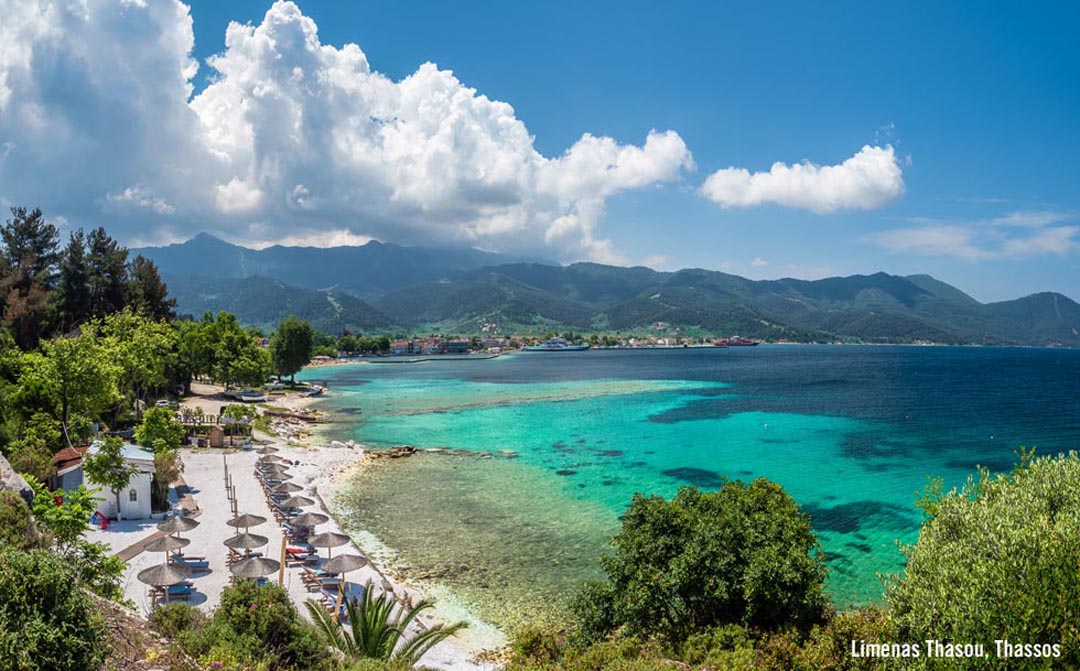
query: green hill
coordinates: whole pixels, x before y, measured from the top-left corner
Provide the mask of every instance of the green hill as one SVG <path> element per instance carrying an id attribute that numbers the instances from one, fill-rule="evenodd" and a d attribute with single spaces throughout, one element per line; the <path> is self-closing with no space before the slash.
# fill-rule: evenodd
<path id="1" fill-rule="evenodd" d="M 237 279 L 215 279 L 184 277 L 169 277 L 168 281 L 171 295 L 177 299 L 177 314 L 188 314 L 198 317 L 205 311 L 217 312 L 222 310 L 234 313 L 242 323 L 270 330 L 285 316 L 295 315 L 310 322 L 315 328 L 328 333 L 340 333 L 344 328 L 354 333 L 389 327 L 393 324 L 389 318 L 363 301 L 349 294 L 337 291 L 319 291 L 290 286 L 276 280 L 260 277 L 252 277 Z"/>

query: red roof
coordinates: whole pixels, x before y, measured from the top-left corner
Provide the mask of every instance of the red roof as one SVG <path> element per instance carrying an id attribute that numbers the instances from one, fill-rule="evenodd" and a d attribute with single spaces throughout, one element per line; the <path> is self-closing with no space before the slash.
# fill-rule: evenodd
<path id="1" fill-rule="evenodd" d="M 53 457 L 53 462 L 59 470 L 80 461 L 85 453 L 89 448 L 88 444 L 83 446 L 66 447 L 57 452 Z"/>

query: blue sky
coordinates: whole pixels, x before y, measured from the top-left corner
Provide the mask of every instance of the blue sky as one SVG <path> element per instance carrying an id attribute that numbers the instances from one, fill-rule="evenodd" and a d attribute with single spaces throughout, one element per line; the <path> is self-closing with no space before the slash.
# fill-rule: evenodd
<path id="1" fill-rule="evenodd" d="M 1006 299 L 1041 290 L 1058 290 L 1080 300 L 1080 207 L 1075 157 L 1080 149 L 1080 57 L 1070 42 L 1079 11 L 1065 4 L 1043 5 L 1039 13 L 999 2 L 976 11 L 958 2 L 869 7 L 864 3 L 680 3 L 660 9 L 655 3 L 373 3 L 303 2 L 277 24 L 311 19 L 321 47 L 359 46 L 371 70 L 399 83 L 430 61 L 479 96 L 509 104 L 522 133 L 486 154 L 491 127 L 505 128 L 505 114 L 470 103 L 464 122 L 486 130 L 454 136 L 443 146 L 428 132 L 423 159 L 395 162 L 404 150 L 383 142 L 377 169 L 393 176 L 346 189 L 338 177 L 357 165 L 320 172 L 318 154 L 337 150 L 317 147 L 315 124 L 339 97 L 324 91 L 288 92 L 313 135 L 283 149 L 276 144 L 294 125 L 279 126 L 282 106 L 245 107 L 286 70 L 275 67 L 291 58 L 310 75 L 311 61 L 281 47 L 286 31 L 270 29 L 269 2 L 190 1 L 196 72 L 185 73 L 198 116 L 216 130 L 214 152 L 229 164 L 205 168 L 208 184 L 177 181 L 176 172 L 135 164 L 81 196 L 56 203 L 54 209 L 75 226 L 91 219 L 116 226 L 134 243 L 174 241 L 202 228 L 242 243 L 325 244 L 326 240 L 361 242 L 368 237 L 407 243 L 448 242 L 557 258 L 603 260 L 669 269 L 694 265 L 754 277 L 808 277 L 869 272 L 930 273 L 984 300 Z M 870 172 L 799 181 L 768 174 L 773 163 L 841 166 L 867 148 L 882 150 Z M 182 139 L 148 138 L 116 129 L 132 155 L 193 152 Z M 379 124 L 410 123 L 410 114 L 430 108 L 442 85 L 425 82 L 416 109 L 390 95 L 402 115 L 378 119 Z M 244 107 L 255 130 L 254 150 L 235 150 L 228 137 L 237 127 L 228 111 Z M 350 118 L 378 115 L 355 103 L 327 115 L 324 136 L 338 138 Z M 134 11 L 85 27 L 86 35 L 108 32 L 138 19 L 165 25 L 168 14 L 134 18 Z M 224 36 L 230 21 L 252 24 L 246 37 L 228 50 Z M 452 189 L 431 193 L 444 160 L 459 178 Z M 724 173 L 723 189 L 702 189 L 712 175 L 730 167 L 749 174 Z M 13 202 L 39 195 L 32 187 L 10 193 L 0 186 L 0 197 Z M 280 53 L 262 63 L 259 38 L 268 36 Z M 37 95 L 47 94 L 54 82 L 33 71 Z M 176 137 L 198 134 L 179 111 Z M 215 72 L 206 59 L 226 53 L 227 72 Z M 125 65 L 146 43 L 123 54 L 127 30 L 117 40 Z M 5 113 L 0 105 L 0 132 L 19 128 Z M 485 170 L 495 163 L 512 172 L 494 179 Z M 297 165 L 289 158 L 310 148 L 312 159 Z M 602 146 L 581 142 L 584 133 L 610 141 Z M 600 164 L 608 164 L 610 177 L 593 179 Z M 134 117 L 155 111 L 140 99 Z M 152 70 L 146 76 L 168 81 L 173 74 Z M 436 113 L 457 120 L 460 108 Z M 646 142 L 650 130 L 668 134 Z"/>

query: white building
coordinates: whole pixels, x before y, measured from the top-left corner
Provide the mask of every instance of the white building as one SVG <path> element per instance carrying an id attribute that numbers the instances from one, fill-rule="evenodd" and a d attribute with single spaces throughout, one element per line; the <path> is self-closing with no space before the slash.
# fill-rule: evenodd
<path id="1" fill-rule="evenodd" d="M 98 495 L 99 503 L 98 510 L 107 517 L 113 519 L 142 519 L 151 517 L 151 484 L 155 470 L 153 453 L 139 446 L 125 443 L 122 453 L 126 462 L 137 470 L 128 485 L 120 494 L 120 516 L 116 510 L 116 494 L 102 485 Z M 87 455 L 95 455 L 101 446 L 101 442 L 94 442 L 87 451 Z M 91 483 L 99 487 L 98 483 Z"/>

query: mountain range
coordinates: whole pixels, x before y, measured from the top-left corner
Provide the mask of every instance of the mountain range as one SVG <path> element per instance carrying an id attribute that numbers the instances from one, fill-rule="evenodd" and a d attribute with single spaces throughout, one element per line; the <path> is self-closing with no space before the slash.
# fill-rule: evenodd
<path id="1" fill-rule="evenodd" d="M 981 303 L 960 290 L 927 275 L 899 276 L 881 273 L 814 280 L 752 280 L 722 272 L 694 269 L 671 272 L 583 263 L 562 266 L 541 260 L 515 258 L 477 250 L 403 246 L 374 242 L 361 246 L 326 248 L 284 247 L 251 250 L 202 234 L 184 243 L 133 250 L 155 261 L 182 313 L 197 315 L 206 310 L 229 310 L 246 323 L 268 328 L 288 314 L 298 314 L 326 332 L 425 331 L 477 333 L 483 323 L 496 323 L 502 332 L 541 332 L 564 329 L 630 332 L 655 331 L 736 335 L 769 340 L 887 342 L 929 342 L 953 344 L 1080 346 L 1080 305 L 1062 294 L 1046 292 L 1004 302 Z"/>

